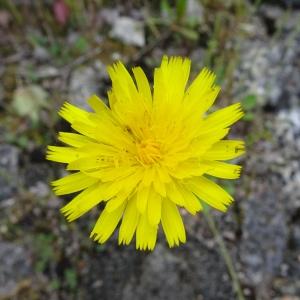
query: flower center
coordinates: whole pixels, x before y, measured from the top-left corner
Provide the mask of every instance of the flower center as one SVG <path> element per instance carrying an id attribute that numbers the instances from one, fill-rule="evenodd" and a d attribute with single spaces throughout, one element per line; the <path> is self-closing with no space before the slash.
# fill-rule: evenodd
<path id="1" fill-rule="evenodd" d="M 160 144 L 156 141 L 152 139 L 148 139 L 140 142 L 136 144 L 137 148 L 137 158 L 139 162 L 143 165 L 150 165 L 155 163 L 159 161 L 162 157 L 160 148 Z"/>

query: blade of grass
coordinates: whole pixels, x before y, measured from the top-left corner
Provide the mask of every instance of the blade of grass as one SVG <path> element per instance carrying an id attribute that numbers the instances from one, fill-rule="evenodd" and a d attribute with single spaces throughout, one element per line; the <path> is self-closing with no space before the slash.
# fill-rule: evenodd
<path id="1" fill-rule="evenodd" d="M 15 3 L 13 1 L 7 0 L 4 3 L 11 13 L 15 19 L 18 24 L 21 25 L 22 25 L 23 21 L 22 15 L 20 13 L 17 8 Z"/>
<path id="2" fill-rule="evenodd" d="M 238 300 L 245 300 L 239 280 L 233 264 L 233 261 L 228 250 L 227 249 L 224 241 L 219 231 L 212 215 L 210 212 L 210 208 L 202 202 L 201 203 L 203 206 L 203 213 L 209 227 L 212 232 L 219 247 L 222 256 L 226 265 L 229 274 L 232 280 L 232 284 Z"/>

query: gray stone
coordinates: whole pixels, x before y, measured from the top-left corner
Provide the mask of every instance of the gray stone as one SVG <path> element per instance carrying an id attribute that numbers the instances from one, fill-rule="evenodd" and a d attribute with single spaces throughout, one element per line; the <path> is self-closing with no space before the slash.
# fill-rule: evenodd
<path id="1" fill-rule="evenodd" d="M 83 66 L 76 69 L 72 74 L 70 79 L 69 98 L 68 100 L 75 105 L 90 110 L 90 108 L 86 102 L 87 99 L 93 94 L 97 94 L 98 90 L 98 85 L 99 87 L 101 81 L 101 77 L 98 72 L 95 71 L 93 67 L 89 66 Z"/>
<path id="2" fill-rule="evenodd" d="M 141 275 L 139 279 L 141 283 L 137 288 L 132 288 L 136 285 L 132 282 L 127 285 L 124 290 L 124 300 L 134 299 L 134 297 L 148 299 L 166 299 L 164 300 L 173 299 L 193 299 L 193 289 L 186 289 L 186 283 L 181 282 L 180 274 L 185 268 L 185 272 L 187 267 L 178 257 L 176 257 L 173 253 L 159 245 L 157 245 L 155 251 L 148 256 L 144 263 L 143 268 L 144 271 Z"/>
<path id="3" fill-rule="evenodd" d="M 108 25 L 113 25 L 119 17 L 119 13 L 117 8 L 115 6 L 113 9 L 109 8 L 102 8 L 100 12 L 99 11 L 99 16 L 104 22 L 105 23 L 110 24 Z"/>
<path id="4" fill-rule="evenodd" d="M 284 27 L 282 31 L 287 30 L 287 33 L 278 39 L 269 39 L 264 32 L 262 24 L 256 22 L 250 25 L 253 26 L 253 37 L 239 42 L 241 55 L 239 68 L 236 69 L 235 75 L 234 88 L 237 98 L 242 98 L 247 95 L 252 94 L 257 96 L 259 104 L 263 105 L 270 105 L 277 109 L 288 106 L 299 106 L 299 99 L 298 95 L 299 91 L 300 69 L 296 66 L 300 56 L 299 46 L 300 41 L 294 30 L 293 31 Z M 291 19 L 296 20 L 300 18 L 300 13 L 294 13 Z"/>
<path id="5" fill-rule="evenodd" d="M 0 145 L 0 201 L 12 197 L 16 193 L 18 189 L 19 173 L 18 165 L 19 157 L 19 152 L 18 148 L 10 145 Z"/>
<path id="6" fill-rule="evenodd" d="M 194 242 L 188 241 L 189 244 L 177 249 L 168 249 L 168 247 L 158 244 L 154 252 L 148 254 L 143 263 L 142 272 L 137 276 L 131 278 L 125 286 L 122 299 L 126 300 L 133 299 L 157 300 L 162 299 L 168 300 L 203 299 L 234 299 L 231 283 L 220 254 Z M 219 283 L 218 287 L 211 283 Z"/>
<path id="7" fill-rule="evenodd" d="M 284 193 L 286 200 L 286 206 L 290 214 L 291 213 L 300 208 L 300 151 L 299 153 L 300 145 L 300 108 L 293 108 L 280 111 L 278 115 L 275 119 L 273 130 L 274 138 L 278 142 L 277 155 L 282 158 L 282 162 L 278 164 L 274 163 L 274 165 L 278 171 L 277 171 L 281 176 L 283 183 L 282 193 Z"/>
<path id="8" fill-rule="evenodd" d="M 154 252 L 146 252 L 136 251 L 133 245 L 121 248 L 115 245 L 116 241 L 112 241 L 102 248 L 101 253 L 97 253 L 98 259 L 92 260 L 87 258 L 85 266 L 86 266 L 81 282 L 87 290 L 87 298 L 91 299 L 132 300 L 132 299 L 157 300 L 163 299 L 165 300 L 206 299 L 223 300 L 234 299 L 231 280 L 228 275 L 222 258 L 215 248 L 211 249 L 205 246 L 194 237 L 190 235 L 188 243 L 180 247 L 171 249 L 167 246 L 165 242 L 157 244 Z M 163 240 L 164 236 L 159 236 L 159 240 Z"/>
<path id="9" fill-rule="evenodd" d="M 299 45 L 299 38 L 294 34 L 290 25 L 284 24 L 283 33 L 279 38 L 269 39 L 261 24 L 252 23 L 256 30 L 251 30 L 251 38 L 241 42 L 241 58 L 239 67 L 236 71 L 236 80 L 234 84 L 234 92 L 237 98 L 241 99 L 246 95 L 253 94 L 257 96 L 259 105 L 269 108 L 273 108 L 272 114 L 258 114 L 252 128 L 253 132 L 257 130 L 270 133 L 270 139 L 261 140 L 254 144 L 246 160 L 245 172 L 242 177 L 243 189 L 248 191 L 242 196 L 241 209 L 242 238 L 238 248 L 244 276 L 243 282 L 247 285 L 252 286 L 256 299 L 272 299 L 271 288 L 283 265 L 286 265 L 284 286 L 294 286 L 294 278 L 299 276 L 299 269 L 294 268 L 297 263 L 297 255 L 289 249 L 290 231 L 294 242 L 299 233 L 291 220 L 293 215 L 300 209 L 300 117 L 299 100 L 300 90 L 299 86 L 300 72 L 297 62 L 300 58 Z M 276 19 L 275 15 L 281 12 L 277 9 L 268 17 Z M 291 19 L 299 15 L 296 11 Z"/>
<path id="10" fill-rule="evenodd" d="M 36 75 L 41 79 L 46 78 L 50 78 L 57 77 L 59 74 L 59 70 L 56 68 L 52 66 L 48 65 L 43 65 L 39 67 L 38 67 L 36 71 Z"/>
<path id="11" fill-rule="evenodd" d="M 300 251 L 300 225 L 299 223 L 294 225 L 291 231 L 291 242 L 293 243 L 293 247 L 298 251 Z"/>
<path id="12" fill-rule="evenodd" d="M 203 7 L 200 2 L 201 1 L 193 0 L 188 0 L 187 2 L 186 13 L 186 17 L 195 19 L 196 21 L 200 22 L 203 18 L 204 11 Z"/>
<path id="13" fill-rule="evenodd" d="M 247 175 L 243 176 L 244 185 L 248 186 L 249 191 L 242 203 L 242 239 L 240 245 L 240 255 L 246 277 L 244 282 L 251 285 L 256 289 L 256 296 L 260 299 L 270 299 L 270 286 L 286 256 L 288 250 L 289 216 L 293 215 L 300 207 L 300 156 L 299 152 L 300 146 L 300 109 L 285 109 L 271 117 L 265 119 L 265 127 L 272 135 L 272 140 L 258 143 L 254 152 L 260 155 L 250 156 L 247 161 L 246 170 L 251 170 L 251 179 Z M 295 263 L 289 255 L 287 263 L 289 267 L 294 268 Z M 298 233 L 295 228 L 291 233 L 296 237 Z"/>
<path id="14" fill-rule="evenodd" d="M 33 54 L 37 61 L 42 62 L 44 62 L 49 61 L 50 57 L 50 55 L 48 51 L 43 47 L 39 46 L 38 46 L 34 48 L 34 50 Z"/>
<path id="15" fill-rule="evenodd" d="M 267 284 L 276 273 L 283 259 L 283 254 L 286 248 L 287 236 L 287 228 L 286 217 L 283 206 L 280 191 L 274 187 L 279 184 L 272 180 L 261 180 L 253 185 L 253 190 L 251 197 L 242 203 L 244 215 L 242 230 L 243 234 L 242 238 L 240 256 L 243 264 L 248 284 L 251 284 L 256 287 Z"/>
<path id="16" fill-rule="evenodd" d="M 33 272 L 31 263 L 31 259 L 29 253 L 22 247 L 18 245 L 12 243 L 4 242 L 0 242 L 0 299 L 16 299 L 19 290 L 23 288 L 27 288 L 31 285 L 31 281 Z"/>
<path id="17" fill-rule="evenodd" d="M 36 196 L 40 198 L 48 196 L 50 193 L 49 184 L 47 184 L 41 181 L 39 181 L 33 186 L 29 188 L 29 192 Z"/>
<path id="18" fill-rule="evenodd" d="M 2 84 L 0 84 L 0 107 L 3 107 L 4 105 L 4 89 Z M 1 75 L 1 71 L 0 73 Z"/>
<path id="19" fill-rule="evenodd" d="M 111 37 L 118 39 L 124 43 L 124 44 L 137 46 L 142 47 L 146 44 L 145 43 L 144 22 L 138 21 L 128 17 L 118 17 L 113 24 L 110 34 Z"/>

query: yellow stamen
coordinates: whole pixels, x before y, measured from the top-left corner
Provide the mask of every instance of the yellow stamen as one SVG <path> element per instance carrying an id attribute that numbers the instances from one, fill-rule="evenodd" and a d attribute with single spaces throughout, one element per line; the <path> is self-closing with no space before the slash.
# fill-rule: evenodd
<path id="1" fill-rule="evenodd" d="M 159 143 L 152 139 L 142 140 L 141 142 L 136 144 L 137 148 L 137 158 L 139 162 L 143 165 L 148 165 L 153 164 L 161 160 L 162 157 Z"/>

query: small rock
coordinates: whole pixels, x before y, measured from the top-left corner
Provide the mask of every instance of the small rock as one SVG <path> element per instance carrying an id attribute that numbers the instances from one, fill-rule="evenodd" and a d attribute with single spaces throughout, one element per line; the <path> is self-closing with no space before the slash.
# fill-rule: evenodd
<path id="1" fill-rule="evenodd" d="M 283 205 L 283 196 L 279 189 L 281 183 L 276 176 L 269 173 L 264 181 L 262 178 L 252 182 L 253 189 L 250 197 L 242 203 L 242 207 L 244 218 L 242 228 L 243 234 L 241 244 L 240 255 L 243 265 L 243 269 L 246 274 L 246 280 L 248 285 L 252 285 L 256 290 L 258 299 L 265 299 L 269 284 L 281 265 L 286 247 L 288 230 L 286 217 Z"/>
<path id="2" fill-rule="evenodd" d="M 195 20 L 200 21 L 204 18 L 203 17 L 204 12 L 203 7 L 200 2 L 201 1 L 193 0 L 188 0 L 187 3 L 186 12 L 186 16 L 190 18 L 194 18 Z"/>
<path id="3" fill-rule="evenodd" d="M 258 103 L 262 106 L 269 106 L 277 110 L 291 106 L 299 106 L 299 91 L 300 71 L 297 65 L 300 55 L 299 49 L 300 44 L 295 32 L 295 28 L 291 29 L 285 27 L 281 30 L 286 33 L 275 40 L 269 40 L 267 34 L 263 33 L 265 28 L 263 24 L 259 22 L 254 22 L 250 25 L 253 27 L 254 36 L 246 40 L 241 43 L 241 62 L 238 69 L 235 70 L 236 79 L 234 82 L 234 88 L 237 97 L 242 98 L 246 95 L 253 94 L 257 96 Z M 295 20 L 299 20 L 300 14 L 295 12 L 290 19 Z"/>
<path id="4" fill-rule="evenodd" d="M 30 163 L 26 163 L 21 172 L 19 173 L 22 175 L 23 181 L 22 183 L 25 188 L 34 192 L 40 191 L 41 194 L 46 193 L 46 190 L 50 191 L 49 190 L 49 184 L 48 186 L 49 178 L 53 177 L 52 170 L 47 163 L 35 163 L 31 161 Z"/>
<path id="5" fill-rule="evenodd" d="M 300 283 L 299 276 L 298 276 L 293 279 L 289 279 L 285 278 L 278 279 L 274 281 L 274 288 L 281 294 L 279 295 L 283 295 L 282 298 L 278 298 L 278 300 L 284 300 L 288 299 L 295 300 L 300 300 L 300 298 L 297 296 L 300 295 Z"/>
<path id="6" fill-rule="evenodd" d="M 277 6 L 285 7 L 289 9 L 294 8 L 300 8 L 300 1 L 298 0 L 279 0 L 275 1 L 268 1 L 270 2 L 274 5 L 279 5 Z M 267 2 L 266 0 L 265 2 Z"/>
<path id="7" fill-rule="evenodd" d="M 22 247 L 18 245 L 12 243 L 4 242 L 0 242 L 0 299 L 18 299 L 18 293 L 21 289 L 30 287 L 33 274 L 31 263 L 31 259 L 29 253 Z"/>
<path id="8" fill-rule="evenodd" d="M 171 253 L 169 253 L 167 249 L 157 245 L 155 251 L 148 256 L 144 264 L 144 271 L 140 277 L 140 284 L 137 289 L 132 289 L 132 286 L 128 285 L 125 289 L 124 299 L 133 299 L 135 295 L 138 298 L 151 299 L 155 295 L 155 299 L 175 299 L 175 294 L 177 299 L 193 299 L 193 293 L 192 289 L 185 289 L 184 284 L 180 285 L 180 273 L 178 270 L 182 269 L 181 262 L 176 256 Z M 164 285 L 160 285 L 163 281 Z"/>
<path id="9" fill-rule="evenodd" d="M 0 85 L 0 108 L 4 107 L 4 89 L 2 85 Z"/>
<path id="10" fill-rule="evenodd" d="M 95 60 L 94 64 L 94 68 L 97 73 L 97 78 L 106 79 L 108 79 L 108 74 L 106 70 L 106 67 L 104 63 L 98 59 L 99 60 Z"/>
<path id="11" fill-rule="evenodd" d="M 7 28 L 12 18 L 8 11 L 4 10 L 0 10 L 0 27 Z"/>
<path id="12" fill-rule="evenodd" d="M 48 61 L 50 59 L 50 55 L 48 51 L 43 47 L 39 46 L 36 46 L 34 49 L 34 54 L 33 52 L 34 57 L 38 60 L 36 61 L 43 62 Z"/>
<path id="13" fill-rule="evenodd" d="M 277 115 L 273 124 L 273 132 L 274 140 L 277 141 L 278 145 L 274 145 L 274 149 L 270 150 L 274 153 L 276 151 L 281 151 L 276 155 L 281 157 L 283 161 L 279 164 L 277 164 L 277 169 L 283 180 L 283 192 L 286 198 L 287 209 L 291 213 L 300 208 L 300 162 L 299 158 L 300 140 L 300 108 L 284 109 Z M 273 161 L 274 167 L 277 163 Z"/>
<path id="14" fill-rule="evenodd" d="M 29 191 L 37 197 L 39 197 L 39 198 L 48 196 L 50 192 L 49 187 L 49 185 L 41 181 L 40 181 L 36 183 L 37 184 L 29 188 Z"/>
<path id="15" fill-rule="evenodd" d="M 288 245 L 288 218 L 296 213 L 300 206 L 300 165 L 299 160 L 300 138 L 300 109 L 293 108 L 283 110 L 266 120 L 265 127 L 272 135 L 272 141 L 261 141 L 257 145 L 254 153 L 259 153 L 259 156 L 249 157 L 246 168 L 255 174 L 251 179 L 244 177 L 245 184 L 251 185 L 250 193 L 247 200 L 242 203 L 242 213 L 243 217 L 242 232 L 243 231 L 240 254 L 246 276 L 247 285 L 251 284 L 255 287 L 258 297 L 269 299 L 270 295 L 270 285 L 283 262 L 286 262 L 287 268 L 292 269 L 297 265 L 291 254 L 287 256 L 289 243 L 295 247 L 299 247 L 297 240 L 299 236 L 298 224 L 292 224 L 291 236 Z"/>
<path id="16" fill-rule="evenodd" d="M 55 77 L 59 75 L 59 70 L 56 68 L 52 66 L 46 65 L 47 66 L 42 66 L 37 69 L 36 73 L 37 75 L 40 79 L 47 78 Z"/>
<path id="17" fill-rule="evenodd" d="M 128 17 L 118 17 L 113 24 L 112 31 L 111 29 L 110 35 L 113 39 L 114 38 L 118 39 L 124 43 L 124 44 L 137 46 L 142 47 L 146 44 L 145 43 L 144 22 L 138 21 Z"/>
<path id="18" fill-rule="evenodd" d="M 13 196 L 17 192 L 18 186 L 18 174 L 19 172 L 18 168 L 19 154 L 18 148 L 10 145 L 0 145 L 0 192 L 1 190 L 0 197 L 0 201 L 7 199 Z"/>
<path id="19" fill-rule="evenodd" d="M 135 299 L 145 299 L 143 300 L 158 299 L 170 300 L 177 299 L 219 299 L 221 300 L 234 299 L 231 284 L 221 257 L 216 251 L 207 249 L 199 244 L 189 242 L 190 244 L 177 249 L 169 249 L 168 247 L 158 244 L 153 252 L 148 254 L 141 267 L 141 273 L 137 274 L 129 280 L 125 286 L 122 299 L 126 300 Z M 218 289 L 210 282 L 219 282 Z"/>
<path id="20" fill-rule="evenodd" d="M 205 50 L 203 48 L 197 47 L 197 49 L 193 50 L 190 55 L 190 58 L 192 62 L 193 67 L 194 65 L 194 70 L 195 70 L 199 68 L 199 70 L 202 66 L 202 64 L 204 60 L 205 56 Z"/>
<path id="21" fill-rule="evenodd" d="M 77 69 L 72 73 L 70 81 L 69 96 L 69 101 L 73 104 L 82 108 L 90 110 L 90 108 L 86 102 L 87 99 L 93 94 L 97 94 L 99 85 L 101 80 L 100 74 L 94 70 L 92 66 L 85 66 Z"/>
<path id="22" fill-rule="evenodd" d="M 112 9 L 108 8 L 104 8 L 99 12 L 99 16 L 102 21 L 107 24 L 112 25 L 114 24 L 119 17 L 119 13 L 117 9 L 115 8 Z"/>
<path id="23" fill-rule="evenodd" d="M 298 223 L 299 224 L 294 224 L 291 229 L 291 238 L 290 242 L 293 250 L 297 253 L 299 254 L 300 252 L 300 224 Z M 299 262 L 299 258 L 298 256 L 298 260 Z"/>
<path id="24" fill-rule="evenodd" d="M 259 7 L 259 11 L 263 16 L 264 17 L 273 20 L 280 20 L 284 12 L 285 11 L 281 8 L 277 6 L 267 4 L 263 4 Z"/>

